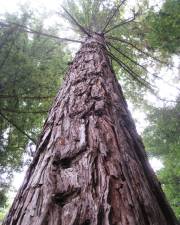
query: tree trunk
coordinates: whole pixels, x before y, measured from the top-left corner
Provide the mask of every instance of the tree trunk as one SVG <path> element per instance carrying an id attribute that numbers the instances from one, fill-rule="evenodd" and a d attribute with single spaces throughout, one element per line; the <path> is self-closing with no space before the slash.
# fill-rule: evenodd
<path id="1" fill-rule="evenodd" d="M 141 139 L 137 133 L 129 112 L 119 84 L 113 71 L 106 53 L 106 49 L 103 40 L 100 36 L 95 35 L 87 39 L 76 56 L 66 75 L 64 83 L 56 98 L 53 106 L 50 111 L 37 147 L 36 154 L 7 217 L 2 225 L 178 225 L 177 221 L 165 198 L 158 181 L 148 162 Z"/>

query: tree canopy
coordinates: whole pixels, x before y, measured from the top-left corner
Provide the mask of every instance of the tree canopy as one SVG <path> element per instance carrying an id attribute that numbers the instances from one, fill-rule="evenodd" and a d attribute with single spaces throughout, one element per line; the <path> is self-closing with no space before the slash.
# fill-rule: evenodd
<path id="1" fill-rule="evenodd" d="M 162 6 L 162 8 L 157 12 L 155 12 L 152 8 L 148 13 L 148 14 L 145 19 L 145 24 L 147 25 L 145 34 L 145 38 L 148 42 L 150 47 L 154 49 L 156 49 L 160 51 L 165 55 L 174 54 L 179 54 L 180 52 L 179 42 L 180 40 L 180 4 L 179 0 L 166 0 Z"/>
<path id="2" fill-rule="evenodd" d="M 179 137 L 180 129 L 180 100 L 176 105 L 172 106 L 168 106 L 161 108 L 151 108 L 148 117 L 150 124 L 144 131 L 144 141 L 147 149 L 150 155 L 159 158 L 163 163 L 163 168 L 158 172 L 158 176 L 160 180 L 162 186 L 168 198 L 168 199 L 177 215 L 180 219 L 180 206 L 179 208 L 180 200 L 180 172 L 179 168 L 180 164 L 180 135 Z"/>
<path id="3" fill-rule="evenodd" d="M 64 45 L 57 40 L 51 38 L 46 36 L 42 36 L 37 33 L 30 34 L 26 32 L 22 32 L 21 27 L 16 25 L 29 26 L 39 32 L 47 32 L 53 35 L 56 35 L 56 27 L 45 29 L 43 23 L 43 18 L 35 18 L 31 12 L 21 12 L 20 15 L 12 14 L 14 15 L 6 14 L 2 24 L 0 22 L 0 34 L 1 38 L 0 45 L 0 103 L 0 174 L 1 194 L 3 194 L 7 188 L 13 171 L 18 170 L 25 163 L 23 155 L 26 153 L 32 155 L 30 146 L 36 143 L 38 135 L 41 129 L 44 118 L 45 119 L 51 103 L 60 85 L 67 66 L 67 62 L 70 57 L 68 50 L 65 50 Z M 1 205 L 7 199 L 4 197 L 0 197 Z"/>

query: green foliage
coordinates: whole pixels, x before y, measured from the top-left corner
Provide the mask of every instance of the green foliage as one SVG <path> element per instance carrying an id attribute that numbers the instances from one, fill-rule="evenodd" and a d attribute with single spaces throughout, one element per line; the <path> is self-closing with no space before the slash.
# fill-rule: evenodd
<path id="1" fill-rule="evenodd" d="M 6 214 L 6 209 L 5 211 L 4 209 L 0 211 L 0 224 L 2 222 Z"/>
<path id="2" fill-rule="evenodd" d="M 65 7 L 76 20 L 89 32 L 101 32 L 105 26 L 106 23 L 110 15 L 112 14 L 112 10 L 116 8 L 118 4 L 118 1 L 113 0 L 108 2 L 105 0 L 77 0 L 79 1 L 71 0 L 64 0 L 64 4 L 63 4 Z M 66 14 L 68 13 L 63 12 L 62 15 L 71 23 L 73 28 L 77 31 L 78 26 L 74 26 L 75 24 L 71 18 Z M 78 31 L 82 34 L 80 30 Z"/>
<path id="3" fill-rule="evenodd" d="M 146 25 L 147 25 L 146 29 L 146 33 L 145 37 L 147 41 L 151 47 L 165 53 L 168 53 L 173 54 L 171 53 L 179 54 L 180 52 L 180 1 L 178 0 L 166 0 L 159 12 L 155 12 L 153 9 L 149 11 L 148 15 L 145 20 Z"/>
<path id="4" fill-rule="evenodd" d="M 1 224 L 5 217 L 6 216 L 11 204 L 13 203 L 8 201 L 9 199 L 8 200 L 5 192 L 2 197 L 1 193 L 0 196 L 1 197 L 5 198 L 4 197 L 5 195 L 6 201 L 5 199 L 6 203 L 7 204 L 1 204 L 0 208 L 0 224 Z M 1 198 L 1 203 L 3 202 Z"/>
<path id="5" fill-rule="evenodd" d="M 158 176 L 162 184 L 162 186 L 170 203 L 172 207 L 176 213 L 177 217 L 180 218 L 180 169 L 179 171 L 180 165 L 180 113 L 179 115 L 180 109 L 180 100 L 175 106 L 167 107 L 162 108 L 158 109 L 155 108 L 151 109 L 151 112 L 148 117 L 150 124 L 144 131 L 144 140 L 145 144 L 150 156 L 154 156 L 159 158 L 163 161 L 164 168 L 158 172 Z"/>
<path id="6" fill-rule="evenodd" d="M 175 106 L 158 109 L 153 108 L 150 113 L 148 117 L 150 122 L 150 126 L 145 130 L 144 135 L 144 140 L 146 147 L 152 157 L 153 156 L 160 158 L 163 162 L 164 168 L 158 171 L 158 176 L 162 184 L 162 188 L 163 188 L 169 201 L 177 216 L 180 219 L 180 150 L 180 119 L 179 115 L 180 109 L 180 101 Z M 145 38 L 150 48 L 157 50 L 162 53 L 162 57 L 168 57 L 172 54 L 179 54 L 180 26 L 180 0 L 166 0 L 159 12 L 155 12 L 151 10 L 145 20 L 146 27 Z M 176 100 L 179 101 L 180 97 Z"/>
<path id="7" fill-rule="evenodd" d="M 5 191 L 7 190 L 3 189 L 4 190 L 0 191 L 0 200 L 1 198 L 0 204 L 0 208 L 4 207 L 6 205 L 4 203 L 8 202 L 7 201 L 7 197 Z"/>
<path id="8" fill-rule="evenodd" d="M 26 146 L 32 144 L 32 140 L 36 141 L 44 120 L 46 117 L 54 96 L 55 96 L 63 78 L 67 66 L 67 62 L 70 56 L 67 50 L 64 50 L 64 45 L 51 38 L 42 36 L 37 33 L 33 34 L 22 32 L 22 28 L 16 25 L 16 23 L 25 26 L 30 27 L 40 32 L 44 32 L 56 35 L 56 27 L 47 29 L 44 28 L 43 21 L 42 19 L 35 18 L 32 13 L 25 12 L 18 15 L 5 15 L 5 23 L 10 23 L 10 26 L 5 26 L 0 24 L 0 98 L 0 184 L 1 188 L 0 193 L 3 197 L 0 197 L 0 205 L 5 204 L 6 200 L 4 195 L 6 190 L 4 186 L 8 186 L 10 182 L 12 174 L 12 171 L 19 170 L 24 163 L 23 154 L 31 154 L 30 148 Z"/>

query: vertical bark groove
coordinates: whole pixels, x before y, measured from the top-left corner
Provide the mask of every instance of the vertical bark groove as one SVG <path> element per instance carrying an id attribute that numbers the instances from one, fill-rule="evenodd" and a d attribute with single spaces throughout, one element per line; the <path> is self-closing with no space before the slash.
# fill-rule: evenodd
<path id="1" fill-rule="evenodd" d="M 33 162 L 28 171 L 23 184 L 17 195 L 8 215 L 3 225 L 178 225 L 177 221 L 167 203 L 156 178 L 148 162 L 141 139 L 137 133 L 119 84 L 108 59 L 103 39 L 95 35 L 84 43 L 77 54 L 66 75 L 63 85 L 58 94 L 46 120 Z"/>

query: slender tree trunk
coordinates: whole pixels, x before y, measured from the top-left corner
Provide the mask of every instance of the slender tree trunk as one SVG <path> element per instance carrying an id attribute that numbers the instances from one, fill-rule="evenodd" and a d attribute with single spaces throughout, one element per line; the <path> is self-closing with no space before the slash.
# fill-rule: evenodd
<path id="1" fill-rule="evenodd" d="M 148 162 L 141 139 L 137 133 L 129 112 L 120 87 L 108 59 L 103 39 L 95 35 L 87 39 L 76 56 L 66 75 L 64 83 L 55 100 L 54 105 L 50 111 L 39 142 L 34 159 L 27 173 L 23 184 L 18 193 L 3 225 L 177 225 L 178 223 L 171 209 L 166 201 L 160 186 Z"/>

